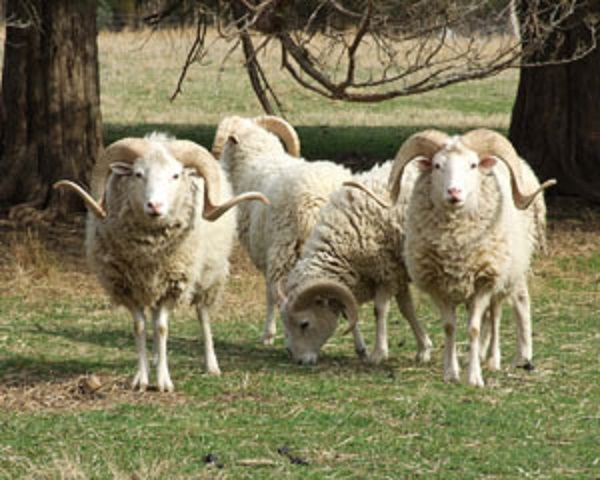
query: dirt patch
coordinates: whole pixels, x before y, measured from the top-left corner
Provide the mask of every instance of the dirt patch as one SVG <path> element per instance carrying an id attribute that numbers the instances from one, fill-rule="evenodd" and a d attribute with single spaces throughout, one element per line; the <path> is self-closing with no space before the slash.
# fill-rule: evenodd
<path id="1" fill-rule="evenodd" d="M 105 375 L 82 375 L 76 377 L 51 381 L 29 381 L 25 378 L 4 378 L 0 387 L 0 408 L 13 411 L 73 411 L 105 409 L 120 404 L 162 404 L 175 405 L 188 403 L 187 397 L 181 393 L 161 393 L 156 390 L 150 390 L 146 392 L 137 392 L 132 390 L 129 384 L 130 378 Z"/>

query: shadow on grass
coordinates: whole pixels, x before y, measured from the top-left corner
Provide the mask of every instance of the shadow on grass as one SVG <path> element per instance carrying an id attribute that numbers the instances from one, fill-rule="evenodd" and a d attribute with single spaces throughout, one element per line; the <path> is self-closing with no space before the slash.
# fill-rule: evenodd
<path id="1" fill-rule="evenodd" d="M 0 381 L 4 387 L 17 386 L 33 386 L 40 383 L 53 382 L 58 382 L 82 376 L 97 371 L 121 371 L 130 365 L 128 360 L 95 360 L 83 358 L 79 359 L 50 360 L 44 357 L 32 357 L 20 355 L 0 360 Z"/>
<path id="2" fill-rule="evenodd" d="M 215 337 L 215 350 L 223 371 L 266 372 L 306 376 L 311 376 L 326 372 L 333 374 L 377 373 L 393 376 L 396 370 L 416 367 L 411 352 L 406 356 L 405 351 L 394 350 L 389 360 L 381 365 L 373 365 L 355 355 L 350 342 L 344 351 L 324 349 L 316 366 L 298 366 L 290 357 L 281 343 L 271 346 L 260 345 L 254 337 L 234 340 Z M 49 361 L 46 357 L 14 357 L 0 362 L 0 371 L 5 372 L 0 378 L 16 376 L 33 382 L 54 379 L 58 376 L 66 377 L 77 376 L 93 371 L 122 371 L 134 368 L 136 351 L 133 337 L 128 329 L 116 328 L 94 330 L 77 328 L 65 328 L 49 329 L 41 326 L 28 333 L 59 337 L 68 340 L 75 345 L 83 343 L 108 348 L 120 348 L 128 357 L 99 361 L 96 354 L 88 360 L 84 358 Z M 203 341 L 198 328 L 198 336 L 186 336 L 170 335 L 168 342 L 169 359 L 172 366 L 179 369 L 188 365 L 193 368 L 204 364 L 204 354 Z M 147 343 L 150 348 L 152 340 L 150 335 Z"/>
<path id="3" fill-rule="evenodd" d="M 302 145 L 302 155 L 309 159 L 329 159 L 347 166 L 354 170 L 364 170 L 393 157 L 404 140 L 414 133 L 432 127 L 428 125 L 407 127 L 387 126 L 368 127 L 362 126 L 296 126 Z M 208 148 L 212 145 L 217 125 L 138 124 L 134 125 L 113 124 L 105 124 L 105 144 L 109 144 L 123 137 L 130 136 L 139 137 L 154 131 L 162 131 L 173 135 L 179 138 L 192 140 Z M 448 133 L 459 133 L 467 129 L 448 130 Z"/>

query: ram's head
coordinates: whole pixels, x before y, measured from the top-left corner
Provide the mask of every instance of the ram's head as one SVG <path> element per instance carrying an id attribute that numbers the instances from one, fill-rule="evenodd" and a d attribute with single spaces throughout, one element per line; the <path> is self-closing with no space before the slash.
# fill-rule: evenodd
<path id="1" fill-rule="evenodd" d="M 358 321 L 358 308 L 354 296 L 346 286 L 338 282 L 328 279 L 309 282 L 292 289 L 288 296 L 280 290 L 277 295 L 284 324 L 286 336 L 286 346 L 293 359 L 300 364 L 312 364 L 316 362 L 321 348 L 337 329 L 339 315 L 347 316 L 349 323 L 346 333 L 352 329 Z"/>
<path id="2" fill-rule="evenodd" d="M 474 197 L 479 185 L 481 176 L 489 173 L 500 160 L 505 164 L 510 174 L 512 195 L 515 206 L 519 209 L 527 209 L 539 193 L 557 182 L 553 180 L 548 180 L 533 192 L 524 192 L 521 170 L 521 161 L 511 143 L 504 137 L 496 132 L 485 129 L 477 129 L 460 136 L 451 137 L 441 131 L 427 130 L 413 135 L 403 144 L 398 153 L 390 176 L 389 187 L 393 202 L 399 198 L 402 175 L 407 164 L 413 160 L 417 162 L 421 170 L 431 175 L 432 199 L 435 204 L 444 205 L 450 208 L 459 208 L 465 205 Z"/>
<path id="3" fill-rule="evenodd" d="M 92 192 L 100 201 L 96 200 L 73 182 L 63 180 L 57 183 L 54 187 L 71 189 L 81 196 L 92 213 L 101 219 L 106 217 L 105 205 L 106 187 L 107 182 L 127 182 L 126 191 L 131 206 L 136 213 L 158 221 L 167 217 L 170 211 L 177 209 L 182 200 L 182 194 L 188 187 L 192 176 L 202 177 L 204 181 L 204 199 L 202 215 L 206 220 L 213 221 L 217 219 L 236 204 L 246 200 L 259 200 L 268 205 L 268 200 L 260 193 L 248 192 L 233 198 L 219 206 L 221 182 L 218 163 L 206 149 L 190 141 L 169 139 L 163 136 L 153 135 L 146 138 L 125 138 L 114 143 L 105 149 L 92 174 Z"/>
<path id="4" fill-rule="evenodd" d="M 213 154 L 218 160 L 227 142 L 238 143 L 246 132 L 256 131 L 257 127 L 273 134 L 281 143 L 287 153 L 292 156 L 296 157 L 300 157 L 300 140 L 294 128 L 288 122 L 281 118 L 269 115 L 265 115 L 252 118 L 247 118 L 235 116 L 226 117 L 220 123 L 217 129 L 212 149 Z M 267 136 L 266 142 L 262 142 L 261 147 L 269 149 L 271 136 Z M 272 138 L 273 142 L 277 143 L 276 139 Z"/>

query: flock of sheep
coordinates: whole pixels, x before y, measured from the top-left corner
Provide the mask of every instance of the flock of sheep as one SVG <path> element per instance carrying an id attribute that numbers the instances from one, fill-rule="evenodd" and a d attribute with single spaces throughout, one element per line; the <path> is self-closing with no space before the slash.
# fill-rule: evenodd
<path id="1" fill-rule="evenodd" d="M 199 145 L 158 134 L 119 140 L 105 149 L 92 174 L 90 194 L 68 180 L 55 185 L 75 191 L 83 198 L 89 210 L 86 231 L 86 252 L 91 265 L 113 302 L 130 310 L 139 364 L 131 387 L 144 391 L 149 385 L 149 363 L 146 348 L 146 316 L 151 315 L 153 326 L 153 361 L 157 369 L 158 390 L 173 391 L 167 360 L 168 317 L 174 306 L 193 303 L 204 333 L 206 370 L 213 375 L 220 372 L 213 345 L 210 319 L 228 275 L 230 252 L 237 236 L 266 281 L 266 316 L 262 343 L 272 344 L 276 333 L 276 309 L 282 316 L 288 351 L 298 363 L 315 363 L 322 345 L 336 332 L 339 316 L 346 317 L 358 356 L 368 356 L 359 327 L 359 304 L 374 301 L 377 339 L 367 359 L 376 364 L 388 357 L 387 317 L 392 297 L 411 327 L 417 342 L 417 361 L 428 362 L 433 344 L 415 314 L 409 282 L 429 294 L 439 309 L 445 330 L 444 380 L 458 382 L 460 374 L 455 342 L 457 305 L 465 304 L 468 315 L 469 354 L 467 383 L 483 387 L 480 363 L 487 359 L 489 369 L 500 369 L 499 323 L 502 304 L 507 299 L 513 307 L 517 328 L 516 366 L 532 366 L 531 320 L 527 278 L 533 253 L 545 246 L 545 205 L 542 192 L 555 181 L 540 184 L 527 163 L 521 160 L 508 140 L 494 131 L 479 129 L 454 137 L 431 129 L 413 135 L 401 147 L 395 159 L 358 175 L 329 161 L 308 162 L 300 157 L 300 143 L 294 128 L 279 117 L 267 116 L 253 118 L 227 117 L 219 125 L 211 153 Z"/>

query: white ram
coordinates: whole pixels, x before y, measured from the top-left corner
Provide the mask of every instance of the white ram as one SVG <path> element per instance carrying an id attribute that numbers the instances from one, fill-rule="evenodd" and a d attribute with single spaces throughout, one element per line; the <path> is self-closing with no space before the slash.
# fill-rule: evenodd
<path id="1" fill-rule="evenodd" d="M 235 236 L 235 215 L 233 210 L 216 222 L 226 211 L 242 200 L 257 199 L 267 203 L 263 195 L 251 193 L 232 199 L 229 185 L 217 163 L 208 151 L 192 142 L 172 139 L 160 134 L 154 134 L 145 138 L 124 138 L 107 147 L 92 173 L 92 193 L 103 200 L 99 203 L 71 181 L 61 181 L 55 186 L 72 189 L 82 196 L 89 208 L 86 230 L 86 253 L 93 269 L 113 302 L 126 307 L 132 315 L 134 335 L 138 354 L 138 369 L 131 386 L 144 391 L 148 385 L 149 370 L 146 349 L 146 310 L 150 309 L 154 331 L 154 346 L 157 364 L 157 384 L 160 391 L 173 391 L 167 360 L 168 316 L 173 307 L 185 303 L 194 304 L 204 332 L 206 369 L 211 375 L 220 373 L 213 345 L 210 323 L 210 314 L 220 294 L 229 270 L 228 258 Z"/>
<path id="2" fill-rule="evenodd" d="M 395 297 L 401 312 L 410 324 L 417 342 L 419 361 L 428 361 L 430 357 L 431 341 L 416 317 L 409 288 L 409 279 L 401 253 L 404 242 L 404 220 L 406 203 L 400 202 L 391 208 L 381 205 L 366 195 L 347 188 L 342 188 L 331 194 L 327 205 L 321 210 L 319 219 L 304 249 L 302 256 L 290 273 L 280 299 L 288 349 L 293 358 L 300 363 L 315 363 L 322 346 L 336 330 L 340 313 L 345 313 L 351 328 L 358 320 L 358 304 L 374 300 L 376 323 L 376 342 L 369 359 L 375 364 L 388 357 L 387 320 L 391 298 Z M 376 194 L 385 195 L 392 161 L 353 178 Z M 356 345 L 357 350 L 364 350 L 364 343 L 361 338 Z M 403 193 L 410 191 L 410 184 Z"/>
<path id="3" fill-rule="evenodd" d="M 330 193 L 341 187 L 343 181 L 351 178 L 351 172 L 345 168 L 327 161 L 310 162 L 298 157 L 300 148 L 299 140 L 293 127 L 278 117 L 267 116 L 250 119 L 238 117 L 226 117 L 218 127 L 212 153 L 219 157 L 236 194 L 252 190 L 260 191 L 269 198 L 271 205 L 268 209 L 255 203 L 241 205 L 238 210 L 238 228 L 240 241 L 247 251 L 253 263 L 266 279 L 266 317 L 262 341 L 266 344 L 273 343 L 276 331 L 275 305 L 276 287 L 279 281 L 287 275 L 300 257 L 305 242 L 317 221 L 319 211 L 326 203 Z M 287 154 L 280 140 L 287 146 Z"/>
<path id="4" fill-rule="evenodd" d="M 537 195 L 556 182 L 552 179 L 541 185 L 526 162 L 519 158 L 511 143 L 500 134 L 486 129 L 478 129 L 461 136 L 451 137 L 441 131 L 429 130 L 415 134 L 404 143 L 396 158 L 389 185 L 393 202 L 399 198 L 403 170 L 414 159 L 422 171 L 414 186 L 408 208 L 406 224 L 405 260 L 410 277 L 418 287 L 430 295 L 440 310 L 445 331 L 444 376 L 445 381 L 457 381 L 460 374 L 456 350 L 456 307 L 464 303 L 468 311 L 468 327 L 470 351 L 467 381 L 470 385 L 483 386 L 480 363 L 480 334 L 482 318 L 488 309 L 492 327 L 492 364 L 499 366 L 498 328 L 501 303 L 510 298 L 517 321 L 518 339 L 516 365 L 529 367 L 532 357 L 530 302 L 527 281 L 533 251 L 544 242 L 545 206 L 543 196 Z"/>

